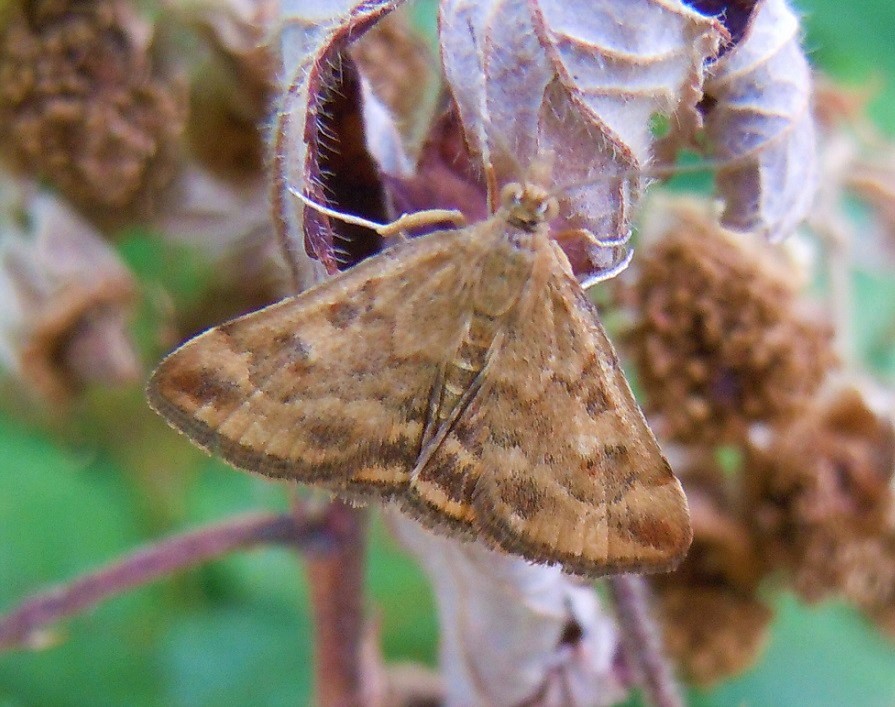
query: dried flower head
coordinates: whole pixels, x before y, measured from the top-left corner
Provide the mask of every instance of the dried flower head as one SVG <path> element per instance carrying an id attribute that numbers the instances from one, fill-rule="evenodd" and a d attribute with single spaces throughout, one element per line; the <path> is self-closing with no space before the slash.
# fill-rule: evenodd
<path id="1" fill-rule="evenodd" d="M 667 437 L 683 441 L 742 441 L 751 422 L 788 419 L 807 404 L 835 360 L 831 345 L 831 331 L 796 294 L 787 271 L 763 242 L 725 231 L 698 206 L 690 202 L 679 202 L 661 212 L 662 234 L 641 254 L 638 273 L 628 295 L 640 318 L 625 339 L 636 364 L 648 409 L 660 415 Z"/>
<path id="2" fill-rule="evenodd" d="M 11 2 L 6 8 L 0 33 L 0 126 L 7 137 L 6 148 L 22 169 L 51 181 L 59 191 L 86 211 L 119 210 L 140 205 L 169 180 L 185 115 L 185 99 L 177 83 L 160 76 L 148 53 L 148 27 L 131 13 L 128 4 L 117 0 L 39 0 Z"/>
<path id="3" fill-rule="evenodd" d="M 765 643 L 772 612 L 767 606 L 755 598 L 711 588 L 678 586 L 663 589 L 659 596 L 659 609 L 664 628 L 665 647 L 689 680 L 698 685 L 707 686 L 742 672 L 754 664 Z"/>
<path id="4" fill-rule="evenodd" d="M 822 133 L 828 133 L 846 126 L 864 121 L 868 105 L 879 91 L 880 86 L 864 84 L 858 87 L 846 86 L 820 73 L 815 73 L 812 100 L 814 114 L 818 126 Z"/>
<path id="5" fill-rule="evenodd" d="M 754 530 L 770 563 L 787 571 L 800 595 L 808 601 L 819 600 L 833 594 L 845 595 L 866 608 L 891 597 L 895 587 L 895 532 L 892 525 L 893 502 L 891 481 L 895 467 L 895 431 L 891 421 L 877 415 L 856 390 L 846 389 L 828 401 L 818 403 L 806 416 L 778 431 L 765 449 L 752 444 L 746 462 L 746 497 Z"/>
<path id="6" fill-rule="evenodd" d="M 262 178 L 265 160 L 264 125 L 272 110 L 276 87 L 276 57 L 267 40 L 276 3 L 271 0 L 254 0 L 250 2 L 210 0 L 188 4 L 178 8 L 185 23 L 204 39 L 208 50 L 200 63 L 192 69 L 194 75 L 190 87 L 190 108 L 186 131 L 190 152 L 203 166 L 219 176 L 234 181 Z"/>
<path id="7" fill-rule="evenodd" d="M 704 462 L 683 471 L 694 532 L 694 540 L 687 558 L 675 572 L 654 577 L 653 581 L 667 649 L 690 681 L 700 685 L 708 685 L 741 672 L 753 664 L 764 645 L 772 612 L 755 594 L 764 566 L 749 532 L 733 500 L 735 496 L 718 466 Z"/>

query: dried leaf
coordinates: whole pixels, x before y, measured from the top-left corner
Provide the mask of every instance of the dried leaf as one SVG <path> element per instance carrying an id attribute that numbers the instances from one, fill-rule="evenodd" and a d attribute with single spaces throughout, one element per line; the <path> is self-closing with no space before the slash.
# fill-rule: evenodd
<path id="1" fill-rule="evenodd" d="M 372 87 L 371 94 L 383 105 L 396 124 L 408 148 L 415 154 L 431 122 L 440 83 L 439 66 L 428 45 L 415 31 L 405 12 L 396 12 L 388 15 L 378 22 L 358 41 L 351 46 L 350 52 L 366 82 Z M 367 99 L 366 95 L 363 102 L 366 109 Z"/>
<path id="2" fill-rule="evenodd" d="M 268 196 L 263 180 L 243 181 L 239 184 L 219 178 L 194 164 L 187 164 L 178 177 L 176 188 L 172 189 L 164 210 L 151 224 L 170 242 L 186 243 L 200 248 L 211 261 L 218 261 L 233 253 L 250 247 L 260 248 L 273 240 Z"/>
<path id="3" fill-rule="evenodd" d="M 201 37 L 208 51 L 201 54 L 203 60 L 192 70 L 197 79 L 190 86 L 190 113 L 185 135 L 190 143 L 190 154 L 208 168 L 235 181 L 260 177 L 265 167 L 265 126 L 276 91 L 276 59 L 267 41 L 271 24 L 278 10 L 276 0 L 167 0 L 178 20 Z"/>
<path id="4" fill-rule="evenodd" d="M 182 308 L 177 313 L 177 327 L 169 333 L 168 345 L 174 345 L 186 334 L 192 334 L 237 315 L 265 306 L 291 292 L 289 271 L 276 240 L 271 219 L 268 189 L 265 179 L 244 179 L 239 182 L 222 178 L 194 163 L 186 163 L 167 195 L 165 207 L 150 225 L 165 241 L 197 250 L 213 270 L 202 299 L 191 308 Z"/>
<path id="5" fill-rule="evenodd" d="M 763 0 L 757 3 L 742 40 L 712 66 L 704 88 L 710 105 L 706 118 L 706 132 L 715 157 L 733 164 L 718 171 L 717 187 L 725 202 L 723 224 L 732 229 L 758 233 L 776 242 L 789 235 L 806 216 L 813 202 L 817 183 L 816 137 L 811 107 L 811 78 L 809 65 L 799 43 L 800 29 L 797 17 L 783 0 Z"/>
<path id="6" fill-rule="evenodd" d="M 62 201 L 47 192 L 30 193 L 8 184 L 4 190 L 3 225 L 0 241 L 0 361 L 44 397 L 53 401 L 63 400 L 88 381 L 116 384 L 135 381 L 141 373 L 136 352 L 126 328 L 135 287 L 129 272 L 95 230 Z"/>
<path id="7" fill-rule="evenodd" d="M 611 705 L 624 698 L 625 688 L 617 671 L 618 638 L 611 620 L 603 611 L 593 590 L 552 567 L 536 566 L 515 557 L 492 551 L 478 542 L 462 544 L 428 532 L 412 520 L 396 512 L 389 513 L 389 522 L 402 543 L 420 560 L 435 589 L 442 631 L 441 666 L 447 692 L 446 705 L 500 704 L 577 705 Z"/>
<path id="8" fill-rule="evenodd" d="M 642 178 L 630 174 L 647 164 L 652 141 L 651 121 L 655 113 L 671 114 L 685 101 L 694 110 L 704 61 L 715 55 L 725 31 L 719 24 L 682 4 L 641 0 L 632 3 L 538 0 L 527 2 L 447 0 L 441 4 L 441 43 L 446 76 L 458 107 L 468 142 L 480 156 L 491 185 L 524 178 L 539 160 L 552 159 L 551 187 L 590 182 L 562 193 L 562 230 L 585 229 L 610 245 L 628 239 L 630 210 L 640 191 Z M 616 247 L 591 247 L 592 272 L 608 267 L 620 257 Z"/>
<path id="9" fill-rule="evenodd" d="M 280 40 L 284 81 L 274 129 L 274 166 L 275 170 L 274 211 L 281 241 L 288 255 L 296 287 L 303 289 L 338 269 L 339 264 L 333 249 L 333 227 L 328 217 L 308 209 L 289 194 L 289 186 L 303 189 L 317 202 L 332 202 L 322 190 L 321 183 L 325 174 L 320 154 L 327 141 L 332 142 L 331 127 L 326 102 L 340 94 L 341 71 L 347 60 L 343 53 L 346 43 L 358 36 L 375 21 L 401 4 L 401 0 L 362 2 L 358 0 L 288 0 L 281 3 L 280 18 L 281 31 Z M 363 141 L 362 123 L 355 122 L 352 138 Z M 359 95 L 359 86 L 353 90 Z M 364 213 L 375 218 L 377 214 Z"/>

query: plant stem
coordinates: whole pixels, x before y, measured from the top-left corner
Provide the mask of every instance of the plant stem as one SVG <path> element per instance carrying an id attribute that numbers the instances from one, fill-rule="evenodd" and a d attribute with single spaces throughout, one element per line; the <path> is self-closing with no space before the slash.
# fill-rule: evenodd
<path id="1" fill-rule="evenodd" d="M 620 575 L 608 578 L 607 583 L 615 605 L 623 646 L 627 657 L 640 680 L 646 701 L 655 707 L 683 707 L 684 703 L 678 686 L 673 676 L 673 671 L 664 654 L 659 631 L 650 612 L 647 582 L 639 575 Z"/>
<path id="2" fill-rule="evenodd" d="M 319 522 L 312 522 L 291 514 L 251 514 L 233 518 L 210 526 L 172 537 L 142 548 L 106 566 L 29 598 L 4 616 L 0 616 L 0 649 L 37 643 L 40 629 L 51 623 L 87 610 L 105 599 L 229 553 L 237 549 L 262 544 L 284 544 L 304 547 L 315 542 L 326 540 L 326 531 Z"/>
<path id="3" fill-rule="evenodd" d="M 364 635 L 364 594 L 365 512 L 339 501 L 332 501 L 324 512 L 324 524 L 335 540 L 334 550 L 325 554 L 307 553 L 307 572 L 312 611 L 315 627 L 315 702 L 321 707 L 346 707 L 369 703 L 364 691 L 365 683 L 362 667 L 362 654 Z"/>

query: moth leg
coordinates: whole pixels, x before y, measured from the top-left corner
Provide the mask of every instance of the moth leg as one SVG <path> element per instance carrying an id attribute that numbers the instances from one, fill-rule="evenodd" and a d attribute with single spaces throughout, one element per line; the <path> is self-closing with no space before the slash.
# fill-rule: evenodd
<path id="1" fill-rule="evenodd" d="M 582 239 L 595 246 L 604 247 L 608 247 L 624 245 L 630 241 L 631 237 L 630 232 L 620 237 L 606 238 L 601 238 L 588 229 L 584 228 L 572 228 L 562 230 L 557 232 L 552 236 L 555 241 L 562 242 L 565 240 Z"/>
<path id="2" fill-rule="evenodd" d="M 488 362 L 493 360 L 495 351 L 499 350 L 503 342 L 503 336 L 499 333 L 492 342 L 486 357 L 486 363 L 478 372 L 451 411 L 449 415 L 437 429 L 428 430 L 424 433 L 423 444 L 419 458 L 410 475 L 411 483 L 417 478 L 433 456 L 482 388 L 489 371 Z M 430 403 L 430 411 L 433 421 L 437 413 L 437 398 L 433 397 Z M 440 384 L 443 384 L 443 372 L 439 377 Z"/>
<path id="3" fill-rule="evenodd" d="M 485 378 L 485 368 L 476 375 L 470 386 L 464 392 L 449 416 L 439 427 L 428 434 L 429 440 L 425 440 L 416 464 L 410 475 L 411 483 L 417 478 L 450 432 L 456 422 L 467 408 L 481 388 Z"/>
<path id="4" fill-rule="evenodd" d="M 431 390 L 427 407 L 427 414 L 420 445 L 420 455 L 425 450 L 438 430 L 437 422 L 438 416 L 438 410 L 443 390 L 445 378 L 445 366 L 439 366 L 435 381 Z"/>
<path id="5" fill-rule="evenodd" d="M 630 234 L 617 238 L 611 238 L 601 239 L 589 230 L 580 228 L 560 230 L 553 237 L 555 242 L 561 243 L 565 240 L 584 240 L 598 248 L 614 248 L 616 252 L 621 251 L 621 255 L 617 256 L 612 263 L 605 268 L 596 272 L 580 282 L 582 288 L 586 290 L 598 283 L 613 278 L 625 270 L 629 265 L 633 257 L 633 250 L 625 246 L 630 239 Z"/>

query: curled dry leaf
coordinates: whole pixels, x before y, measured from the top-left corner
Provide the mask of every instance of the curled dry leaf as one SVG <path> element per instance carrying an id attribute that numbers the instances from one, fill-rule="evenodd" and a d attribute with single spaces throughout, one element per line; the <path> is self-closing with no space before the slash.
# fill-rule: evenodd
<path id="1" fill-rule="evenodd" d="M 725 33 L 719 23 L 678 3 L 646 1 L 593 3 L 588 1 L 538 0 L 527 2 L 447 0 L 441 4 L 441 43 L 446 76 L 459 109 L 468 140 L 495 184 L 519 180 L 541 159 L 552 160 L 551 187 L 591 182 L 562 193 L 561 213 L 565 229 L 583 229 L 610 243 L 628 239 L 630 210 L 640 191 L 641 177 L 632 174 L 647 164 L 652 143 L 651 120 L 655 114 L 670 114 L 682 109 L 681 102 L 687 100 L 692 111 L 701 95 L 691 87 L 700 84 L 703 62 L 714 56 Z M 606 266 L 619 256 L 610 248 L 593 252 L 594 270 Z"/>
<path id="2" fill-rule="evenodd" d="M 725 202 L 723 222 L 728 228 L 762 234 L 773 241 L 779 241 L 791 233 L 806 216 L 813 202 L 817 181 L 815 125 L 811 110 L 811 75 L 807 60 L 799 44 L 800 27 L 797 17 L 784 0 L 761 0 L 756 3 L 741 40 L 712 65 L 704 87 L 707 98 L 706 133 L 715 157 L 732 165 L 720 168 L 717 178 L 718 189 Z"/>
<path id="3" fill-rule="evenodd" d="M 0 240 L 0 361 L 44 397 L 52 401 L 63 400 L 86 383 L 94 381 L 109 384 L 133 383 L 140 375 L 139 361 L 127 329 L 135 285 L 129 272 L 96 231 L 63 202 L 49 193 L 40 192 L 16 199 L 8 189 L 3 196 L 13 196 L 3 206 L 3 236 Z"/>
<path id="4" fill-rule="evenodd" d="M 269 204 L 262 180 L 244 181 L 239 185 L 222 179 L 194 164 L 188 164 L 178 176 L 176 186 L 164 212 L 151 222 L 152 226 L 173 242 L 184 242 L 199 247 L 210 260 L 218 261 L 230 252 L 268 240 L 272 227 L 269 212 Z"/>
<path id="5" fill-rule="evenodd" d="M 414 155 L 428 129 L 436 102 L 439 83 L 437 61 L 427 44 L 410 23 L 405 12 L 393 12 L 375 23 L 362 39 L 350 47 L 351 56 L 358 65 L 361 74 L 371 87 L 371 94 L 383 104 L 403 137 L 405 147 Z"/>
<path id="6" fill-rule="evenodd" d="M 268 189 L 264 179 L 247 179 L 237 182 L 224 178 L 192 162 L 184 165 L 166 199 L 166 207 L 150 225 L 166 241 L 201 251 L 203 259 L 213 265 L 213 271 L 208 292 L 195 311 L 180 311 L 178 334 L 194 333 L 226 319 L 267 305 L 290 293 L 289 273 L 275 238 L 271 219 Z M 176 341 L 165 342 L 172 346 Z"/>
<path id="7" fill-rule="evenodd" d="M 494 551 L 477 542 L 461 543 L 430 533 L 414 521 L 392 510 L 387 517 L 394 532 L 421 562 L 435 589 L 441 628 L 441 665 L 446 691 L 446 705 L 505 704 L 529 704 L 566 706 L 614 704 L 624 697 L 625 691 L 618 664 L 619 642 L 612 620 L 604 613 L 594 591 L 553 567 L 534 565 L 519 558 Z"/>
<path id="8" fill-rule="evenodd" d="M 353 74 L 353 63 L 343 52 L 346 46 L 374 22 L 400 4 L 402 0 L 386 0 L 362 2 L 355 0 L 320 0 L 306 1 L 288 0 L 281 3 L 280 18 L 280 41 L 284 81 L 273 132 L 274 186 L 273 207 L 281 242 L 292 270 L 296 289 L 303 289 L 338 269 L 339 263 L 333 248 L 333 228 L 328 217 L 307 208 L 289 192 L 290 187 L 303 190 L 317 202 L 332 201 L 322 188 L 326 168 L 321 154 L 327 146 L 333 147 L 333 100 L 340 98 L 351 123 L 354 140 L 363 140 L 363 125 L 354 117 L 359 116 L 359 83 L 354 76 L 354 90 L 346 97 L 341 88 L 344 69 Z M 339 144 L 344 156 L 347 145 Z M 381 214 L 363 213 L 375 217 Z"/>
<path id="9" fill-rule="evenodd" d="M 651 122 L 655 114 L 695 112 L 704 61 L 714 56 L 726 32 L 720 24 L 680 3 L 641 0 L 635 2 L 573 3 L 545 0 L 524 2 L 446 0 L 441 4 L 440 37 L 445 76 L 458 110 L 463 133 L 488 188 L 492 209 L 500 184 L 521 179 L 546 180 L 540 172 L 550 171 L 548 187 L 561 189 L 561 213 L 554 230 L 561 235 L 580 233 L 588 248 L 579 273 L 584 279 L 613 267 L 624 257 L 631 209 L 640 191 L 642 178 L 633 174 L 647 163 L 652 143 Z M 344 46 L 399 2 L 344 3 L 306 4 L 298 11 L 284 6 L 282 41 L 285 74 L 291 81 L 280 109 L 275 150 L 278 163 L 277 211 L 284 224 L 284 238 L 295 256 L 297 281 L 305 285 L 315 279 L 314 270 L 333 271 L 330 254 L 333 224 L 289 197 L 286 187 L 302 188 L 314 199 L 342 207 L 340 199 L 321 188 L 326 172 L 321 163 L 322 148 L 344 136 L 333 129 L 331 97 L 347 69 Z"/>

